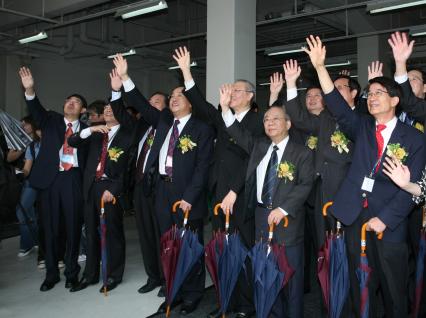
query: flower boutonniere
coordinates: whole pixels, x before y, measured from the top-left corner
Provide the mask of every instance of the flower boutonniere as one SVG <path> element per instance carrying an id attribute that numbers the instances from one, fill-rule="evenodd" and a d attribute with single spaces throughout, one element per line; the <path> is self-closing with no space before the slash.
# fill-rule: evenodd
<path id="1" fill-rule="evenodd" d="M 306 144 L 309 149 L 314 150 L 317 148 L 318 138 L 317 136 L 313 136 L 311 135 L 307 140 Z"/>
<path id="2" fill-rule="evenodd" d="M 291 163 L 287 161 L 284 161 L 278 165 L 277 174 L 278 172 L 278 178 L 280 178 L 284 179 L 285 183 L 288 181 L 286 180 L 293 181 L 294 177 L 295 168 L 294 164 Z"/>
<path id="3" fill-rule="evenodd" d="M 121 148 L 115 147 L 111 147 L 113 148 L 108 149 L 108 154 L 111 161 L 117 162 L 119 158 L 124 152 Z"/>
<path id="4" fill-rule="evenodd" d="M 154 139 L 154 135 L 150 134 L 148 137 L 147 142 L 148 146 L 151 148 L 153 144 Z"/>
<path id="5" fill-rule="evenodd" d="M 387 147 L 386 155 L 390 157 L 398 159 L 401 163 L 404 162 L 408 155 L 408 152 L 398 143 L 394 143 L 396 144 L 388 144 Z"/>
<path id="6" fill-rule="evenodd" d="M 424 132 L 424 125 L 418 122 L 416 122 L 414 126 L 414 128 L 416 128 L 418 130 L 422 132 Z"/>
<path id="7" fill-rule="evenodd" d="M 178 148 L 180 149 L 182 154 L 186 153 L 186 152 L 190 151 L 197 146 L 197 144 L 191 140 L 190 136 L 186 135 L 180 137 L 179 140 Z"/>
<path id="8" fill-rule="evenodd" d="M 348 138 L 339 130 L 336 130 L 331 136 L 331 145 L 333 148 L 337 148 L 337 149 L 340 154 L 344 151 L 347 153 L 349 152 L 348 144 L 349 142 Z"/>

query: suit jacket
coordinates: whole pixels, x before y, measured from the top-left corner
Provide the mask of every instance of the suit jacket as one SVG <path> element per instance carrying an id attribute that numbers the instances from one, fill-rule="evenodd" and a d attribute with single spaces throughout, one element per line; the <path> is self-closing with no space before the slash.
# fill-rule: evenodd
<path id="1" fill-rule="evenodd" d="M 231 190 L 238 194 L 243 193 L 246 172 L 249 159 L 249 155 L 242 149 L 238 146 L 228 132 L 222 117 L 221 111 L 206 101 L 196 85 L 184 93 L 193 106 L 193 114 L 197 117 L 212 125 L 216 129 L 217 138 L 215 146 L 213 167 L 210 171 L 208 187 L 210 191 L 213 192 L 218 200 L 222 200 L 228 193 Z M 260 136 L 264 135 L 262 116 L 254 111 L 250 110 L 244 117 L 240 124 L 245 129 L 255 136 Z"/>
<path id="2" fill-rule="evenodd" d="M 349 152 L 345 152 L 339 153 L 337 148 L 331 147 L 331 137 L 335 131 L 339 129 L 339 125 L 333 115 L 326 108 L 318 115 L 314 115 L 308 112 L 306 108 L 302 106 L 298 98 L 285 102 L 286 110 L 290 117 L 293 125 L 300 130 L 318 137 L 317 147 L 315 153 L 315 158 L 314 167 L 316 177 L 321 177 L 323 185 L 322 192 L 324 201 L 332 200 L 341 183 L 344 178 L 352 160 L 353 143 L 349 142 L 348 146 Z"/>
<path id="3" fill-rule="evenodd" d="M 213 151 L 213 140 L 214 134 L 212 129 L 208 125 L 192 116 L 191 116 L 179 136 L 188 136 L 197 146 L 183 154 L 178 147 L 179 139 L 176 145 L 173 155 L 173 180 L 172 185 L 177 197 L 184 200 L 192 205 L 191 212 L 189 218 L 194 219 L 202 218 L 207 211 L 206 205 L 205 190 L 207 184 L 208 170 L 211 164 L 211 159 Z M 158 172 L 158 161 L 160 150 L 173 123 L 174 118 L 172 112 L 167 108 L 160 111 L 150 105 L 136 87 L 134 89 L 126 93 L 127 98 L 131 101 L 133 106 L 139 111 L 146 122 L 156 128 L 156 134 L 148 157 L 146 162 L 145 173 L 151 174 Z M 148 195 L 152 189 L 152 178 L 144 176 L 143 185 L 145 194 Z"/>
<path id="4" fill-rule="evenodd" d="M 402 92 L 402 99 L 400 103 L 401 108 L 410 116 L 423 125 L 423 128 L 426 127 L 426 100 L 422 99 L 415 96 L 410 85 L 409 79 L 400 85 Z"/>
<path id="5" fill-rule="evenodd" d="M 335 88 L 333 91 L 325 96 L 330 111 L 335 115 L 343 130 L 355 143 L 355 148 L 353 152 L 353 160 L 347 175 L 335 197 L 331 211 L 343 224 L 351 225 L 362 211 L 365 196 L 368 200 L 368 211 L 371 217 L 378 217 L 387 227 L 384 233 L 383 240 L 394 242 L 402 242 L 406 239 L 407 231 L 407 218 L 414 205 L 411 195 L 397 187 L 382 171 L 382 163 L 375 177 L 374 190 L 370 193 L 361 190 L 364 177 L 369 175 L 377 159 L 377 144 L 375 136 L 375 120 L 372 116 L 365 117 L 353 112 L 349 108 L 344 106 L 347 104 Z M 388 144 L 398 143 L 409 153 L 405 162 L 411 173 L 411 180 L 418 180 L 425 165 L 425 140 L 422 134 L 415 129 L 398 121 Z"/>
<path id="6" fill-rule="evenodd" d="M 41 104 L 37 96 L 32 100 L 28 100 L 26 101 L 28 109 L 35 121 L 42 131 L 43 139 L 37 159 L 34 163 L 29 181 L 34 188 L 41 189 L 46 189 L 51 185 L 59 171 L 60 160 L 59 157 L 59 152 L 64 142 L 66 127 L 63 115 L 52 111 L 47 111 Z M 87 147 L 82 147 L 77 151 L 78 164 L 82 172 L 83 171 L 87 153 Z M 80 131 L 88 126 L 80 121 Z"/>
<path id="7" fill-rule="evenodd" d="M 304 210 L 303 206 L 310 192 L 313 182 L 313 165 L 312 152 L 305 147 L 289 140 L 283 154 L 280 163 L 287 161 L 295 166 L 294 177 L 292 181 L 279 178 L 276 187 L 273 197 L 273 209 L 280 207 L 288 213 L 289 223 L 287 228 L 283 228 L 282 223 L 276 227 L 274 237 L 277 242 L 287 245 L 294 245 L 303 242 L 304 232 Z M 256 169 L 266 154 L 271 143 L 270 139 L 266 137 L 254 138 L 250 133 L 243 129 L 239 123 L 235 121 L 228 129 L 229 134 L 234 138 L 239 146 L 250 155 L 245 181 L 245 197 L 246 201 L 247 215 L 254 215 L 254 211 L 257 205 L 257 184 Z"/>
<path id="8" fill-rule="evenodd" d="M 104 173 L 106 174 L 111 183 L 109 190 L 117 199 L 124 191 L 124 176 L 127 170 L 129 151 L 132 145 L 131 141 L 132 129 L 130 129 L 124 125 L 120 126 L 108 149 L 118 148 L 118 150 L 123 152 L 116 160 L 112 160 L 108 152 L 107 154 Z M 94 133 L 85 139 L 82 139 L 78 132 L 69 137 L 68 140 L 69 145 L 79 148 L 87 145 L 89 148 L 86 165 L 83 178 L 83 193 L 85 200 L 89 200 L 90 191 L 92 186 L 95 181 L 96 172 L 102 152 L 103 138 L 103 133 Z"/>

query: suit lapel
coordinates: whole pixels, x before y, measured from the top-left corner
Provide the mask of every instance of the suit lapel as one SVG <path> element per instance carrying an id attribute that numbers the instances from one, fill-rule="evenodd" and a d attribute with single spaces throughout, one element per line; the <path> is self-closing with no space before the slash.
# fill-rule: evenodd
<path id="1" fill-rule="evenodd" d="M 286 161 L 287 161 L 294 164 L 293 160 L 291 160 L 295 157 L 293 156 L 294 152 L 294 148 L 293 143 L 289 140 L 284 151 L 280 161 L 279 162 L 279 163 L 283 163 Z M 277 182 L 275 183 L 273 192 L 274 196 L 272 197 L 275 197 L 276 192 L 281 182 L 280 178 L 277 177 Z"/>
<path id="2" fill-rule="evenodd" d="M 256 173 L 256 171 L 257 167 L 262 160 L 266 154 L 271 143 L 269 139 L 263 138 L 258 144 L 257 149 L 253 154 L 252 160 L 251 160 L 247 170 L 247 177 L 251 176 L 252 173 Z"/>

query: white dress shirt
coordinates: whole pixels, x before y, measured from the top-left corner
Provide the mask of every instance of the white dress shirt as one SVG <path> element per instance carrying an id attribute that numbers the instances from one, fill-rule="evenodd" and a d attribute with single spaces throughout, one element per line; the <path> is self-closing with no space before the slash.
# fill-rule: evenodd
<path id="1" fill-rule="evenodd" d="M 159 157 L 159 173 L 162 175 L 166 175 L 165 166 L 166 166 L 167 154 L 168 150 L 169 142 L 173 128 L 173 124 L 168 132 L 168 133 L 160 150 Z M 179 119 L 179 124 L 177 125 L 178 129 L 180 135 L 185 126 L 191 117 L 191 113 Z M 175 142 L 179 143 L 179 139 Z M 175 118 L 174 121 L 176 120 Z"/>
<path id="2" fill-rule="evenodd" d="M 120 127 L 120 123 L 116 125 L 110 128 L 110 129 L 108 133 L 108 143 L 107 148 L 108 150 L 110 146 Z M 91 136 L 92 132 L 90 131 L 90 127 L 83 129 L 80 133 L 80 137 L 83 139 L 85 139 Z"/>
<path id="3" fill-rule="evenodd" d="M 150 126 L 141 139 L 138 145 L 138 152 L 137 156 L 136 165 L 144 145 L 145 141 L 147 138 L 149 134 L 153 129 L 153 128 L 154 127 Z M 151 146 L 148 150 L 143 163 L 143 173 L 145 172 L 145 168 L 148 157 L 151 150 Z M 156 132 L 154 130 L 154 137 Z"/>
<path id="4" fill-rule="evenodd" d="M 74 133 L 78 132 L 80 128 L 80 124 L 79 120 L 76 120 L 72 122 L 68 121 L 64 116 L 64 120 L 66 128 L 64 134 L 64 139 L 65 137 L 65 133 L 68 128 L 68 123 L 71 123 L 72 125 L 72 129 L 73 133 Z M 73 168 L 80 166 L 78 164 L 77 148 L 73 148 L 73 155 L 72 159 L 73 163 Z M 61 160 L 63 153 L 63 146 L 62 146 L 59 151 L 59 159 L 60 157 L 59 164 L 59 171 L 64 171 L 64 169 L 61 164 Z"/>
<path id="5" fill-rule="evenodd" d="M 384 125 L 386 125 L 386 128 L 383 130 L 381 132 L 382 135 L 384 140 L 384 144 L 382 152 L 382 156 L 385 151 L 388 143 L 390 139 L 392 133 L 396 126 L 398 120 L 397 117 L 394 117 Z M 378 123 L 376 121 L 376 127 Z"/>

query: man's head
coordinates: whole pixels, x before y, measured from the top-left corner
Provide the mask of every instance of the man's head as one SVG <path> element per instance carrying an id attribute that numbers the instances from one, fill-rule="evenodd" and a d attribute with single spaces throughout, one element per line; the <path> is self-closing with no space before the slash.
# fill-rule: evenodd
<path id="1" fill-rule="evenodd" d="M 422 70 L 418 69 L 413 69 L 408 72 L 408 76 L 411 87 L 413 92 L 416 97 L 423 99 L 425 98 L 426 89 L 426 85 L 424 83 L 424 74 Z"/>
<path id="2" fill-rule="evenodd" d="M 240 80 L 235 81 L 232 87 L 230 106 L 235 112 L 240 112 L 246 110 L 244 109 L 249 109 L 253 101 L 255 101 L 255 86 L 250 82 L 246 80 L 238 79 Z"/>
<path id="3" fill-rule="evenodd" d="M 324 108 L 324 101 L 321 92 L 321 88 L 318 86 L 313 85 L 313 86 L 308 87 L 306 92 L 305 101 L 307 109 L 310 113 L 317 115 L 319 115 Z"/>
<path id="4" fill-rule="evenodd" d="M 277 105 L 272 105 L 265 114 L 263 120 L 265 133 L 274 143 L 278 143 L 288 136 L 288 132 L 291 126 L 290 119 L 286 112 L 284 107 Z"/>
<path id="5" fill-rule="evenodd" d="M 111 106 L 109 105 L 111 104 L 107 104 L 106 106 L 105 104 L 103 115 L 106 125 L 110 127 L 114 126 L 119 124 L 115 117 Z"/>
<path id="6" fill-rule="evenodd" d="M 88 118 L 90 125 L 96 125 L 94 124 L 104 123 L 103 112 L 104 114 L 104 109 L 107 104 L 105 101 L 101 100 L 96 100 L 90 104 L 87 108 Z"/>
<path id="7" fill-rule="evenodd" d="M 334 81 L 334 85 L 339 92 L 345 100 L 351 107 L 356 105 L 359 95 L 361 89 L 359 83 L 355 80 L 349 76 L 345 75 L 339 75 Z"/>
<path id="8" fill-rule="evenodd" d="M 28 135 L 32 136 L 35 132 L 37 130 L 37 126 L 32 116 L 26 116 L 21 119 L 21 124 L 23 129 Z"/>
<path id="9" fill-rule="evenodd" d="M 401 93 L 399 85 L 392 79 L 385 77 L 377 77 L 369 81 L 367 88 L 367 103 L 370 114 L 378 121 L 381 123 L 385 123 L 390 120 L 395 116 L 396 108 L 400 101 Z"/>
<path id="10" fill-rule="evenodd" d="M 72 94 L 66 98 L 64 105 L 64 117 L 65 117 L 70 120 L 77 120 L 80 116 L 81 112 L 82 114 L 83 108 L 87 108 L 87 103 L 84 97 L 78 94 Z"/>
<path id="11" fill-rule="evenodd" d="M 154 92 L 149 99 L 149 103 L 152 104 L 150 105 L 161 111 L 162 110 L 167 106 L 168 99 L 167 95 L 161 92 Z"/>
<path id="12" fill-rule="evenodd" d="M 176 87 L 172 92 L 170 96 L 169 102 L 169 106 L 170 110 L 174 116 L 174 117 L 178 119 L 187 115 L 192 112 L 192 106 L 188 100 L 183 93 L 184 89 L 184 87 Z"/>

